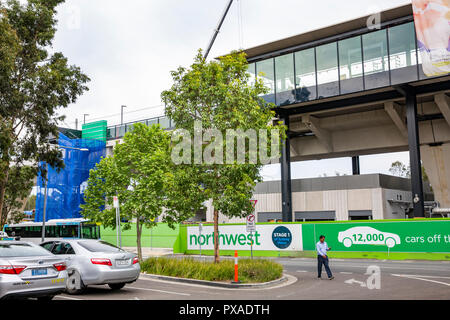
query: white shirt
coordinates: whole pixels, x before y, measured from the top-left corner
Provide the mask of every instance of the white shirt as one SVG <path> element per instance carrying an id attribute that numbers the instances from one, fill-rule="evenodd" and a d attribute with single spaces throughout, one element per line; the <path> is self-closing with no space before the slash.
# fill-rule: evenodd
<path id="1" fill-rule="evenodd" d="M 326 242 L 323 242 L 323 243 L 319 241 L 316 245 L 317 250 L 317 254 L 321 256 L 326 255 L 327 255 L 327 251 L 329 250 L 328 246 Z"/>

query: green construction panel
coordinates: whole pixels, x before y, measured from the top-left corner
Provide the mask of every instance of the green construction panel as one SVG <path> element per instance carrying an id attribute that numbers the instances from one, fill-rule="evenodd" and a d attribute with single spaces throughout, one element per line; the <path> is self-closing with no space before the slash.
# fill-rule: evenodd
<path id="1" fill-rule="evenodd" d="M 171 229 L 166 223 L 158 223 L 158 225 L 150 229 L 144 226 L 142 233 L 141 241 L 142 247 L 165 248 L 172 248 L 179 235 L 179 228 L 176 224 L 175 229 Z M 132 222 L 131 229 L 122 231 L 122 246 L 127 247 L 137 247 L 136 224 Z M 101 230 L 101 238 L 103 240 L 116 245 L 116 230 L 109 228 L 104 228 L 102 225 Z"/>
<path id="2" fill-rule="evenodd" d="M 450 220 L 436 220 L 430 219 L 414 221 L 414 220 L 378 222 L 339 223 L 303 225 L 303 246 L 304 250 L 315 250 L 315 245 L 319 240 L 320 235 L 325 235 L 327 244 L 335 251 L 348 252 L 388 252 L 410 252 L 433 253 L 450 253 Z"/>
<path id="3" fill-rule="evenodd" d="M 97 140 L 106 141 L 107 127 L 107 121 L 105 120 L 101 120 L 103 121 L 99 121 L 91 123 L 83 124 L 82 129 L 82 138 L 85 139 Z"/>

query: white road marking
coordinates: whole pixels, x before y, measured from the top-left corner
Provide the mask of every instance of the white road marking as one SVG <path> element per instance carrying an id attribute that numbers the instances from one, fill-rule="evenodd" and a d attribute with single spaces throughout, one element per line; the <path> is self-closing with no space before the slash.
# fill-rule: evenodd
<path id="1" fill-rule="evenodd" d="M 301 270 L 297 270 L 297 272 L 301 273 L 305 273 L 309 271 Z"/>
<path id="2" fill-rule="evenodd" d="M 424 276 L 426 277 L 420 276 L 412 276 L 408 275 L 390 274 L 393 276 L 405 278 L 410 279 L 420 280 L 434 283 L 441 284 L 446 286 L 450 286 L 450 283 L 447 283 L 439 281 L 428 279 L 424 278 L 430 276 Z"/>
<path id="3" fill-rule="evenodd" d="M 354 273 L 351 272 L 338 272 L 341 274 L 346 274 L 349 275 Z"/>
<path id="4" fill-rule="evenodd" d="M 151 291 L 163 293 L 176 295 L 191 296 L 191 294 L 185 293 L 176 292 L 160 290 L 155 289 L 145 288 L 134 287 L 128 286 L 127 288 L 140 290 Z"/>
<path id="5" fill-rule="evenodd" d="M 366 287 L 366 284 L 363 282 L 358 281 L 354 279 L 350 279 L 346 281 L 343 283 L 350 284 L 354 284 L 354 283 L 358 284 L 362 287 Z"/>

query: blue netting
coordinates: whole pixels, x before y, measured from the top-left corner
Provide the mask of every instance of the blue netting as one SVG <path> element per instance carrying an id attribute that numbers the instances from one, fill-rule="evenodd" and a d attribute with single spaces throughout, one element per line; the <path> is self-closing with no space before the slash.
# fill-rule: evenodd
<path id="1" fill-rule="evenodd" d="M 58 142 L 60 146 L 81 149 L 88 149 L 89 151 L 83 150 L 66 149 L 62 148 L 64 156 L 65 168 L 58 173 L 51 167 L 48 168 L 48 183 L 46 217 L 46 221 L 52 219 L 63 219 L 80 218 L 80 204 L 84 203 L 83 195 L 86 188 L 90 170 L 105 156 L 106 150 L 106 143 L 102 141 L 82 139 L 69 139 L 60 132 Z M 38 179 L 35 220 L 37 222 L 42 222 L 45 192 L 45 183 L 40 175 Z"/>

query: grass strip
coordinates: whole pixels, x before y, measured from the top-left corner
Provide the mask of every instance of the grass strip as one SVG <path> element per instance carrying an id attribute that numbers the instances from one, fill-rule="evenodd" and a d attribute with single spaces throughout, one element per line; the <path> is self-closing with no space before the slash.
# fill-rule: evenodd
<path id="1" fill-rule="evenodd" d="M 150 274 L 154 274 L 181 278 L 202 280 L 211 281 L 230 281 L 234 280 L 234 260 L 224 260 L 217 264 L 207 261 L 201 261 L 190 258 L 177 259 L 177 258 L 152 257 L 141 263 L 141 270 Z M 283 269 L 282 265 L 270 260 L 260 259 L 239 259 L 239 281 L 242 283 L 262 283 L 276 280 L 282 277 Z"/>

